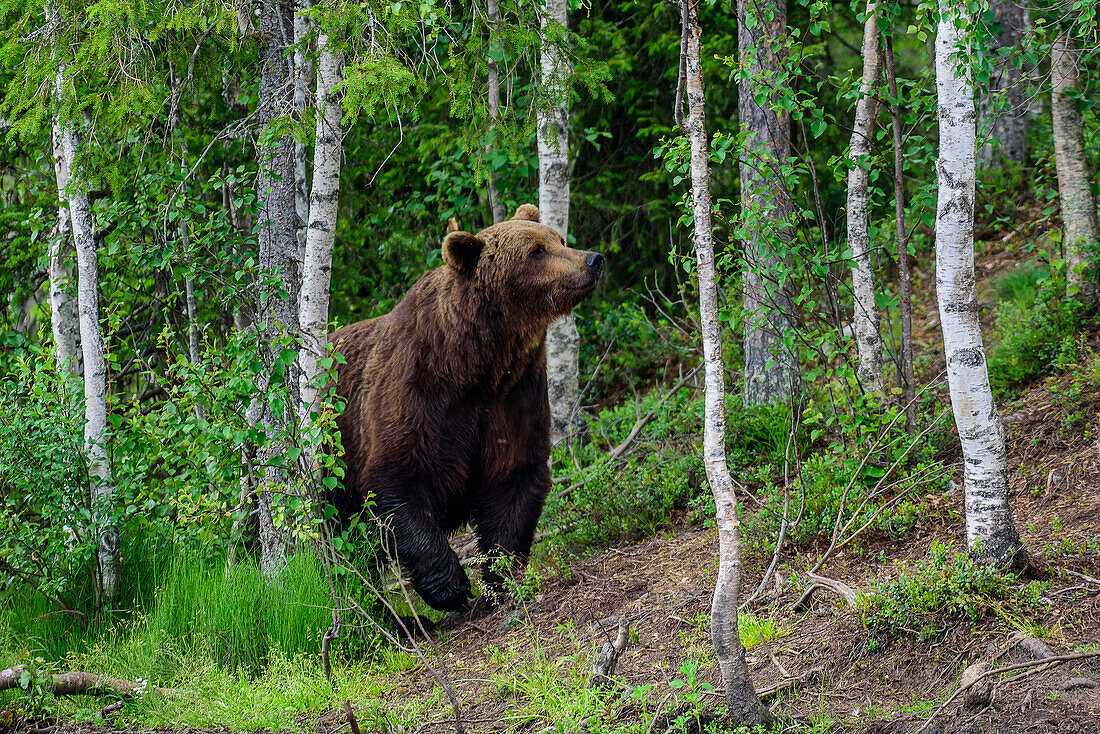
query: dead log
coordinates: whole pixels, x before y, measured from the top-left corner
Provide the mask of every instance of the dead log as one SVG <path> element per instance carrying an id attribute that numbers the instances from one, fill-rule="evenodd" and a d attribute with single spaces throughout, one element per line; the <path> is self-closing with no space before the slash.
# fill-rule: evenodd
<path id="1" fill-rule="evenodd" d="M 112 695 L 124 698 L 132 698 L 150 690 L 162 695 L 170 696 L 179 694 L 177 689 L 150 687 L 143 681 L 132 681 L 101 676 L 79 671 L 72 671 L 64 673 L 41 675 L 36 675 L 34 679 L 43 684 L 56 696 L 89 695 L 95 696 Z M 30 672 L 23 666 L 15 666 L 0 671 L 0 691 L 22 688 L 20 679 L 25 672 Z"/>

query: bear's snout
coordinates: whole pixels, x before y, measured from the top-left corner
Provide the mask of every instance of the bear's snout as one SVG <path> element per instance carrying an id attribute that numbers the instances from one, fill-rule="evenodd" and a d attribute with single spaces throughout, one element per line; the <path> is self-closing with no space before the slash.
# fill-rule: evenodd
<path id="1" fill-rule="evenodd" d="M 603 268 L 605 260 L 601 253 L 592 252 L 588 254 L 585 262 L 586 266 L 598 277 Z"/>

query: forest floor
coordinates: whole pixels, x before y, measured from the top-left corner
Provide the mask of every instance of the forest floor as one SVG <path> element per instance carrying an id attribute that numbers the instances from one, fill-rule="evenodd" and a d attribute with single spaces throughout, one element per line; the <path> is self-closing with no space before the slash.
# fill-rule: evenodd
<path id="1" fill-rule="evenodd" d="M 760 645 L 748 650 L 748 665 L 758 691 L 785 679 L 779 667 L 801 682 L 767 702 L 794 731 L 892 733 L 951 732 L 1100 733 L 1100 657 L 1025 668 L 999 678 L 985 696 L 964 703 L 962 695 L 928 718 L 959 689 L 962 671 L 983 658 L 994 668 L 1035 661 L 1017 641 L 1024 636 L 1039 636 L 1055 655 L 1100 651 L 1100 455 L 1095 431 L 1100 395 L 1075 393 L 1073 372 L 1035 385 L 1001 408 L 1008 441 L 1013 513 L 1032 562 L 1022 581 L 1046 581 L 1038 610 L 1023 620 L 1006 611 L 977 622 L 948 618 L 931 637 L 876 638 L 840 596 L 818 592 L 807 609 L 793 610 L 799 595 L 793 583 L 777 587 L 755 613 L 769 627 L 771 657 Z M 423 646 L 435 671 L 422 666 L 391 674 L 378 710 L 417 708 L 416 726 L 393 724 L 384 731 L 453 731 L 454 711 L 439 680 L 450 681 L 466 732 L 564 732 L 667 731 L 674 714 L 688 711 L 687 702 L 720 706 L 720 685 L 709 638 L 709 607 L 717 561 L 716 530 L 687 522 L 669 525 L 644 542 L 607 549 L 553 574 L 523 608 L 506 607 L 489 616 L 460 624 Z M 947 494 L 929 495 L 917 526 L 902 538 L 871 530 L 832 558 L 821 573 L 860 592 L 897 575 L 903 563 L 927 559 L 934 542 L 965 547 L 961 490 L 954 488 Z M 623 690 L 586 694 L 587 672 L 597 650 L 615 636 L 620 616 L 626 616 L 632 633 L 614 674 Z M 929 275 L 924 273 L 924 298 L 916 304 L 916 340 L 930 353 L 938 353 L 938 323 Z M 350 731 L 345 711 L 336 710 L 300 722 L 303 729 L 321 732 Z M 1012 254 L 995 250 L 980 259 L 978 273 L 984 283 L 1016 262 Z M 742 593 L 756 589 L 769 558 L 748 559 Z M 59 734 L 90 734 L 114 730 L 108 726 L 72 723 L 59 727 Z M 805 560 L 790 552 L 782 558 L 792 568 L 805 568 Z M 933 357 L 927 373 L 942 370 Z M 677 731 L 698 731 L 690 721 Z M 1097 333 L 1087 337 L 1095 351 Z M 363 734 L 382 729 L 364 725 Z M 628 695 L 635 686 L 646 695 Z"/>

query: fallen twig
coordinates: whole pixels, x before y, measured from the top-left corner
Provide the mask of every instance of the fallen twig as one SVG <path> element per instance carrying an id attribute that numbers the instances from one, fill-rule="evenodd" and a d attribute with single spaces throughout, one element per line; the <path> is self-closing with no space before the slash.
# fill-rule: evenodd
<path id="1" fill-rule="evenodd" d="M 665 401 L 675 394 L 698 372 L 702 365 L 697 365 L 683 376 L 657 403 L 654 407 L 636 421 L 630 432 L 623 442 L 609 451 L 609 459 L 616 460 L 622 457 L 647 424 L 655 418 L 657 409 L 663 405 Z"/>
<path id="2" fill-rule="evenodd" d="M 920 734 L 926 730 L 943 710 L 971 687 L 989 677 L 1009 672 L 1042 666 L 1048 668 L 1060 663 L 1100 656 L 1100 651 L 1093 652 L 1073 653 L 1019 663 L 987 671 L 975 677 L 960 687 L 945 701 L 936 708 L 928 719 L 921 727 L 915 730 L 912 734 Z M 1014 676 L 1013 680 L 1019 678 Z"/>

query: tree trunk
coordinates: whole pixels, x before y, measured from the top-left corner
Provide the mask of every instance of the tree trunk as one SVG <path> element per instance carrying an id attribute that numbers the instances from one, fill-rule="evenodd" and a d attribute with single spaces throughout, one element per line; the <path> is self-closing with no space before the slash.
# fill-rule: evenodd
<path id="1" fill-rule="evenodd" d="M 92 214 L 85 183 L 74 175 L 79 142 L 73 123 L 55 118 L 54 125 L 59 132 L 62 167 L 75 181 L 70 180 L 63 189 L 67 196 L 78 269 L 78 303 L 80 338 L 84 369 L 85 424 L 84 429 L 84 450 L 86 455 L 93 509 L 93 523 L 97 536 L 97 558 L 98 570 L 97 611 L 102 601 L 114 601 L 119 596 L 121 576 L 119 533 L 113 521 L 115 490 L 111 474 L 105 436 L 107 420 L 106 391 L 107 371 L 104 353 L 104 344 L 99 321 L 98 264 L 93 232 Z M 55 93 L 59 101 L 66 92 L 65 63 L 60 61 L 55 79 Z"/>
<path id="2" fill-rule="evenodd" d="M 751 137 L 740 163 L 742 222 L 751 220 L 750 235 L 743 243 L 745 267 L 743 289 L 744 335 L 744 400 L 746 405 L 758 405 L 789 400 L 798 390 L 798 366 L 796 354 L 783 343 L 784 336 L 793 323 L 793 311 L 782 263 L 770 242 L 789 238 L 789 221 L 793 211 L 793 203 L 781 180 L 777 166 L 786 163 L 790 150 L 790 114 L 757 104 L 755 94 L 762 86 L 759 82 L 741 80 L 738 91 L 738 113 L 740 129 Z M 783 61 L 773 49 L 786 35 L 786 0 L 738 0 L 738 43 L 740 60 L 753 80 L 764 79 L 769 86 L 782 83 L 778 73 Z"/>
<path id="3" fill-rule="evenodd" d="M 874 95 L 882 64 L 878 41 L 878 0 L 868 0 L 862 48 L 864 66 L 859 98 L 856 104 L 854 128 L 850 140 L 850 168 L 848 176 L 847 207 L 848 240 L 853 252 L 853 266 L 852 275 L 854 298 L 853 322 L 859 362 L 857 375 L 864 391 L 884 394 L 883 371 L 883 344 L 879 328 L 879 314 L 876 302 L 874 276 L 870 252 L 868 186 L 873 131 L 878 111 L 878 101 Z"/>
<path id="4" fill-rule="evenodd" d="M 494 149 L 494 135 L 500 116 L 500 71 L 498 62 L 493 56 L 492 38 L 500 19 L 499 0 L 487 0 L 487 17 L 490 28 L 490 52 L 487 57 L 488 113 L 488 143 L 485 150 L 486 157 L 490 156 Z M 503 222 L 507 214 L 497 186 L 497 173 L 490 162 L 487 185 L 493 223 Z"/>
<path id="5" fill-rule="evenodd" d="M 56 121 L 53 127 L 53 151 L 54 169 L 59 201 L 56 230 L 49 244 L 49 267 L 51 323 L 57 367 L 66 370 L 74 376 L 80 376 L 79 333 L 80 326 L 77 311 L 77 303 L 73 293 L 72 272 L 69 262 L 73 256 L 72 227 L 69 209 L 65 204 L 70 173 L 61 145 L 61 131 Z"/>
<path id="6" fill-rule="evenodd" d="M 1092 185 L 1084 143 L 1082 115 L 1075 99 L 1068 93 L 1077 91 L 1081 55 L 1069 30 L 1059 34 L 1052 47 L 1052 118 L 1060 203 L 1064 229 L 1064 252 L 1070 293 L 1087 306 L 1094 307 L 1098 302 L 1097 275 L 1095 265 L 1090 259 L 1091 251 L 1100 237 L 1097 216 L 1097 205 L 1092 193 Z"/>
<path id="7" fill-rule="evenodd" d="M 539 171 L 539 206 L 541 221 L 556 230 L 565 238 L 568 234 L 570 178 L 568 127 L 568 103 L 566 79 L 568 72 L 564 53 L 549 39 L 551 23 L 567 26 L 567 0 L 548 0 L 542 22 L 544 37 L 541 52 L 541 83 L 548 102 L 547 108 L 539 110 L 537 124 Z M 579 335 L 573 313 L 552 322 L 547 332 L 547 358 L 548 388 L 552 420 L 552 442 L 557 443 L 571 438 L 574 432 L 575 415 L 579 396 Z"/>
<path id="8" fill-rule="evenodd" d="M 260 563 L 264 575 L 276 576 L 285 565 L 293 541 L 282 513 L 287 498 L 294 491 L 292 467 L 270 465 L 271 458 L 284 456 L 290 447 L 290 431 L 298 403 L 297 361 L 287 364 L 284 371 L 275 368 L 281 349 L 294 348 L 299 336 L 297 301 L 300 286 L 299 255 L 296 232 L 294 139 L 287 134 L 258 146 L 259 168 L 257 179 L 258 213 L 258 262 L 266 282 L 261 284 L 256 316 L 269 374 L 267 389 L 258 391 L 260 403 L 257 420 L 264 429 L 266 442 L 257 455 L 263 474 L 258 500 Z M 294 83 L 292 66 L 286 56 L 289 39 L 293 38 L 293 0 L 264 0 L 259 3 L 260 53 L 261 72 L 259 87 L 260 121 L 266 125 L 292 108 Z M 287 389 L 289 400 L 282 404 L 269 399 L 267 394 L 283 386 Z"/>
<path id="9" fill-rule="evenodd" d="M 342 152 L 342 94 L 333 90 L 341 80 L 343 71 L 343 53 L 330 47 L 328 35 L 321 33 L 318 37 L 317 86 L 316 98 L 317 120 L 315 139 L 313 181 L 309 211 L 310 217 L 304 262 L 300 318 L 302 342 L 299 358 L 301 367 L 302 425 L 308 424 L 310 412 L 317 409 L 318 394 L 322 373 L 319 362 L 324 353 L 328 316 L 332 254 L 338 210 L 339 186 Z"/>
<path id="10" fill-rule="evenodd" d="M 311 5 L 310 0 L 297 0 L 293 21 L 295 49 L 293 53 L 294 83 L 294 108 L 296 115 L 301 116 L 307 107 L 314 70 L 307 49 L 302 45 L 310 30 L 310 19 L 300 11 L 308 10 Z M 307 146 L 296 139 L 295 144 L 295 191 L 296 231 L 300 260 L 304 259 L 307 236 L 307 224 L 309 220 L 309 203 L 307 163 Z"/>
<path id="11" fill-rule="evenodd" d="M 978 96 L 979 125 L 990 139 L 978 150 L 978 161 L 981 166 L 989 165 L 994 159 L 996 149 L 1008 160 L 1021 164 L 1026 161 L 1029 114 L 1029 101 L 1026 84 L 1023 79 L 1023 68 L 1017 68 L 1013 60 L 1023 52 L 1021 44 L 1030 25 L 1030 17 L 1027 6 L 1019 0 L 992 0 L 990 8 L 1002 30 L 999 35 L 992 39 L 991 48 L 993 66 L 989 84 L 981 89 Z M 994 111 L 994 101 L 1004 96 L 1003 110 Z M 996 53 L 1002 48 L 1012 49 L 1011 55 L 1002 58 Z"/>
<path id="12" fill-rule="evenodd" d="M 938 192 L 936 226 L 936 288 L 945 347 L 951 403 L 963 451 L 966 525 L 969 548 L 1001 566 L 1021 566 L 1027 558 L 1012 522 L 1008 499 L 1008 481 L 1003 427 L 991 392 L 979 320 L 979 305 L 975 284 L 973 239 L 976 142 L 974 92 L 969 65 L 969 39 L 959 27 L 972 29 L 973 18 L 963 0 L 941 0 L 935 55 L 940 144 L 937 165 Z M 961 58 L 956 52 L 961 46 L 967 50 Z"/>
<path id="13" fill-rule="evenodd" d="M 891 98 L 890 109 L 893 136 L 895 225 L 898 253 L 899 289 L 901 312 L 901 372 L 907 431 L 911 436 L 915 431 L 916 418 L 915 389 L 912 346 L 912 314 L 911 281 L 908 258 L 908 235 L 905 221 L 904 154 L 892 38 L 893 30 L 884 40 L 885 62 L 889 93 Z"/>
<path id="14" fill-rule="evenodd" d="M 701 29 L 698 17 L 698 0 L 682 0 L 683 36 L 685 87 L 688 109 L 686 124 L 691 150 L 690 165 L 692 192 L 693 233 L 698 269 L 700 326 L 702 331 L 705 368 L 704 460 L 707 477 L 716 502 L 716 518 L 719 537 L 719 567 L 711 609 L 711 635 L 723 681 L 726 703 L 733 724 L 750 726 L 763 723 L 765 713 L 753 685 L 738 632 L 739 593 L 742 571 L 737 503 L 725 453 L 725 398 L 724 375 L 711 223 L 711 201 L 709 187 L 709 142 L 706 134 L 701 58 Z"/>

